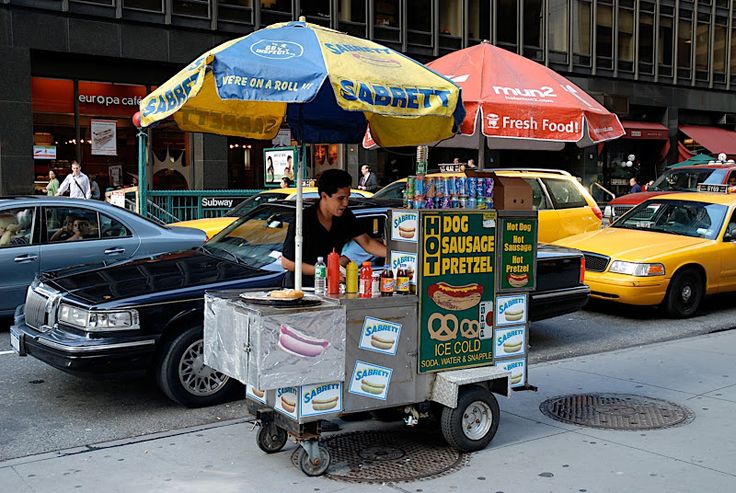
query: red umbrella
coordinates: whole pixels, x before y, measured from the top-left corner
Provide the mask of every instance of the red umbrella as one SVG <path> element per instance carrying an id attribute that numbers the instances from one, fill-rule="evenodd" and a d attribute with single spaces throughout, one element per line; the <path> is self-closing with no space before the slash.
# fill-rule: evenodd
<path id="1" fill-rule="evenodd" d="M 466 136 L 477 135 L 474 139 L 458 137 L 444 143 L 449 146 L 478 148 L 482 138 L 478 128 L 487 137 L 490 148 L 526 148 L 535 147 L 531 141 L 544 141 L 558 144 L 560 149 L 565 142 L 574 142 L 583 147 L 624 136 L 625 132 L 616 115 L 610 112 L 576 85 L 552 70 L 531 60 L 492 45 L 488 41 L 477 45 L 448 54 L 428 64 L 431 69 L 450 78 L 461 87 L 466 116 L 461 127 L 461 133 Z M 366 135 L 364 145 L 371 148 L 370 136 Z"/>

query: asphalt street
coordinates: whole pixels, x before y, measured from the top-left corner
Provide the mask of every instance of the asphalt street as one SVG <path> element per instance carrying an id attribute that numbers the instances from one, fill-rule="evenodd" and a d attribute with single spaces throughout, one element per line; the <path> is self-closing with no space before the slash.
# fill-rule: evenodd
<path id="1" fill-rule="evenodd" d="M 246 414 L 243 402 L 237 401 L 202 409 L 185 409 L 173 403 L 161 394 L 151 379 L 117 380 L 74 377 L 52 368 L 30 357 L 21 358 L 12 353 L 7 330 L 4 326 L 0 334 L 0 391 L 4 411 L 0 420 L 0 460 L 77 447 L 94 447 L 95 443 L 119 440 L 244 418 Z M 533 324 L 530 336 L 530 358 L 533 363 L 604 352 L 736 328 L 736 310 L 732 296 L 710 299 L 698 316 L 687 320 L 670 320 L 657 310 L 596 303 L 577 313 Z"/>

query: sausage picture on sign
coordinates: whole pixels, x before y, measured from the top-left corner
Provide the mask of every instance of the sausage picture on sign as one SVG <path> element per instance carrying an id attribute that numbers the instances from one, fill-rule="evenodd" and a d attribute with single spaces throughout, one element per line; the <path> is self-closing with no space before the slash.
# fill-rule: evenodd
<path id="1" fill-rule="evenodd" d="M 461 286 L 453 286 L 443 281 L 430 285 L 428 292 L 429 297 L 440 307 L 447 310 L 458 311 L 462 311 L 472 308 L 477 305 L 481 300 L 483 292 L 483 286 L 477 283 L 472 283 Z"/>

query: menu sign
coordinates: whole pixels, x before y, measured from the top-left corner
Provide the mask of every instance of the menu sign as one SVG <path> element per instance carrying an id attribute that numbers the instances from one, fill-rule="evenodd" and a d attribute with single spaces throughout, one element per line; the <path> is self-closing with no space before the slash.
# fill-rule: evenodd
<path id="1" fill-rule="evenodd" d="M 535 218 L 502 218 L 500 222 L 501 233 L 501 258 L 499 290 L 521 290 L 526 291 L 535 289 L 535 274 L 534 270 L 536 250 L 537 227 Z"/>
<path id="2" fill-rule="evenodd" d="M 493 363 L 493 339 L 485 329 L 492 326 L 492 320 L 486 319 L 493 316 L 496 212 L 456 212 L 444 211 L 422 213 L 422 234 L 420 245 L 422 252 L 422 261 L 419 267 L 420 283 L 420 330 L 419 373 L 432 372 L 455 368 L 465 368 L 487 365 Z"/>

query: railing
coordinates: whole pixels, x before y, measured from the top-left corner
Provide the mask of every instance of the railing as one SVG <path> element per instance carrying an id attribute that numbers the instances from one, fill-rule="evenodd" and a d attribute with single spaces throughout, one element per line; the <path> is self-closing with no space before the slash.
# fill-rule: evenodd
<path id="1" fill-rule="evenodd" d="M 231 203 L 235 205 L 241 200 L 252 196 L 262 191 L 257 189 L 243 189 L 239 190 L 151 190 L 147 191 L 148 204 L 147 211 L 150 218 L 167 223 L 222 216 L 232 208 L 226 204 L 227 199 L 236 199 Z"/>

